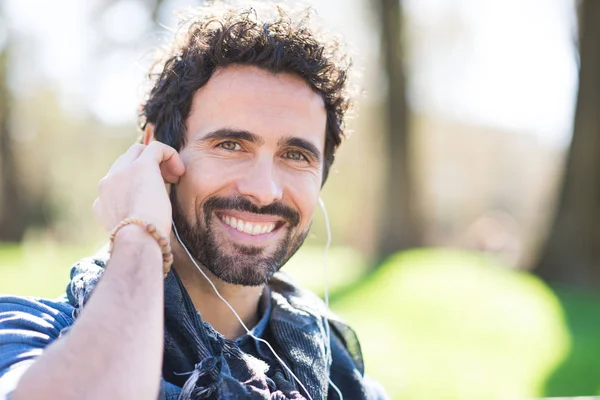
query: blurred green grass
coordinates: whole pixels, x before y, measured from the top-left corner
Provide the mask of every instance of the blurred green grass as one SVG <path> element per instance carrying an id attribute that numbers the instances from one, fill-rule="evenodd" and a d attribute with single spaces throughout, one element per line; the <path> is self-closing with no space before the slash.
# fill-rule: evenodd
<path id="1" fill-rule="evenodd" d="M 531 274 L 509 270 L 487 256 L 451 250 L 422 249 L 401 253 L 392 257 L 373 273 L 367 275 L 367 263 L 358 253 L 348 248 L 337 247 L 330 250 L 328 258 L 328 272 L 333 309 L 355 328 L 361 340 L 368 374 L 380 381 L 394 399 L 506 399 L 600 394 L 600 296 L 562 288 L 551 289 Z M 37 244 L 19 245 L 0 245 L 0 293 L 54 297 L 62 293 L 67 282 L 70 265 L 95 251 L 92 247 L 44 245 Z M 316 246 L 305 246 L 284 268 L 301 284 L 322 295 L 323 289 L 323 248 Z"/>
<path id="2" fill-rule="evenodd" d="M 90 246 L 63 245 L 41 242 L 30 242 L 23 245 L 9 244 L 0 244 L 0 293 L 42 297 L 53 298 L 63 294 L 69 279 L 69 273 L 71 265 L 78 260 L 94 253 L 96 249 Z"/>

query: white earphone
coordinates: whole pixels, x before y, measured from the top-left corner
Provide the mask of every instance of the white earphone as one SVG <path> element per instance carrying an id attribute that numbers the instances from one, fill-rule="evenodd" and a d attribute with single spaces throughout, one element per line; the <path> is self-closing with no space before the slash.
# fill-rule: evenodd
<path id="1" fill-rule="evenodd" d="M 313 400 L 310 394 L 304 385 L 282 359 L 274 350 L 272 346 L 265 340 L 254 336 L 231 305 L 219 292 L 214 284 L 200 267 L 185 245 L 180 237 L 177 229 L 173 221 L 173 231 L 177 240 L 181 245 L 194 265 L 211 286 L 218 297 L 227 305 L 246 332 L 250 336 L 254 339 L 267 345 L 267 346 L 283 368 L 287 370 L 304 391 L 309 399 Z M 329 293 L 327 269 L 327 255 L 331 242 L 331 231 L 327 214 L 324 203 L 319 196 L 318 202 L 324 216 L 327 233 L 327 240 L 324 251 L 323 267 L 324 271 L 324 300 L 327 308 L 329 308 Z M 332 381 L 328 376 L 329 383 L 337 393 L 340 400 L 343 400 L 343 396 L 340 390 Z M 328 351 L 326 356 L 328 365 L 332 363 L 330 346 L 325 346 Z M 330 330 L 329 323 L 326 323 L 326 333 L 328 344 L 331 342 L 330 335 Z"/>

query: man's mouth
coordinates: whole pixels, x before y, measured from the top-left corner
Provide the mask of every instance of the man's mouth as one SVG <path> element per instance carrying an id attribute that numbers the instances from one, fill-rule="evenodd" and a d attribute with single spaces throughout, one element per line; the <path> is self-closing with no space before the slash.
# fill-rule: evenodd
<path id="1" fill-rule="evenodd" d="M 284 221 L 249 221 L 224 214 L 217 213 L 218 218 L 225 224 L 238 231 L 254 236 L 256 236 L 270 233 L 284 224 Z"/>

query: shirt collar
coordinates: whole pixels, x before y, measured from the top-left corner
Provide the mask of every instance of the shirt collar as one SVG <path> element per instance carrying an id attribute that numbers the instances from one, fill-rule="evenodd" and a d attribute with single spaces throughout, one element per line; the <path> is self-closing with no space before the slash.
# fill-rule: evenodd
<path id="1" fill-rule="evenodd" d="M 263 335 L 268 324 L 271 314 L 272 309 L 271 298 L 271 292 L 268 286 L 265 286 L 262 294 L 259 300 L 258 311 L 261 316 L 257 324 L 249 331 L 253 336 L 261 338 Z M 250 338 L 250 334 L 246 334 L 235 340 L 238 345 L 244 341 Z"/>

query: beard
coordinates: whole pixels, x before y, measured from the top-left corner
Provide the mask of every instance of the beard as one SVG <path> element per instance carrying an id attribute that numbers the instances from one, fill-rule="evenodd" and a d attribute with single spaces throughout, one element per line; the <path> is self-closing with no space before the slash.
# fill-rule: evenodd
<path id="1" fill-rule="evenodd" d="M 199 210 L 195 210 L 192 223 L 187 219 L 178 199 L 175 186 L 170 195 L 173 213 L 173 221 L 183 242 L 193 257 L 213 274 L 227 283 L 246 286 L 257 286 L 265 284 L 291 257 L 302 245 L 308 234 L 309 228 L 304 231 L 297 231 L 300 220 L 299 212 L 279 202 L 259 207 L 242 196 L 224 197 L 215 196 L 207 199 Z M 261 246 L 249 246 L 236 243 L 223 243 L 224 237 L 219 238 L 215 229 L 213 216 L 216 210 L 221 211 L 234 210 L 282 217 L 287 225 L 285 235 L 277 244 L 275 249 L 271 251 Z M 225 247 L 232 248 L 227 251 Z"/>

